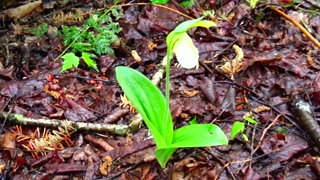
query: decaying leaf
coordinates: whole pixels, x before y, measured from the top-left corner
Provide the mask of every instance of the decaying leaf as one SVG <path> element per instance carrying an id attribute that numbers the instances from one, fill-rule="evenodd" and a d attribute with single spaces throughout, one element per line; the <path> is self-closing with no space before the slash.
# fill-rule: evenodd
<path id="1" fill-rule="evenodd" d="M 141 62 L 141 58 L 137 52 L 136 50 L 132 50 L 131 53 L 132 56 L 135 61 L 140 62 Z"/>
<path id="2" fill-rule="evenodd" d="M 231 60 L 227 60 L 225 64 L 219 67 L 225 73 L 231 76 L 231 78 L 232 80 L 234 75 L 242 70 L 243 60 L 244 54 L 242 50 L 239 46 L 235 45 L 233 45 L 233 49 L 234 49 L 236 53 L 236 57 L 230 61 Z"/>
<path id="3" fill-rule="evenodd" d="M 310 49 L 307 54 L 306 59 L 308 63 L 311 67 L 316 69 L 320 69 L 320 68 L 319 64 L 318 66 L 314 59 L 313 57 L 312 59 L 312 52 Z"/>
<path id="4" fill-rule="evenodd" d="M 112 159 L 111 156 L 106 156 L 102 159 L 99 169 L 100 173 L 105 176 L 108 175 L 108 174 L 110 171 L 112 163 Z"/>
<path id="5" fill-rule="evenodd" d="M 247 117 L 251 117 L 252 119 L 253 115 L 253 112 L 258 113 L 265 111 L 269 111 L 270 109 L 270 107 L 264 106 L 260 106 L 253 109 L 253 110 L 247 113 L 243 116 L 244 118 Z"/>
<path id="6" fill-rule="evenodd" d="M 1 175 L 6 167 L 6 162 L 4 160 L 0 160 L 0 173 Z"/>
<path id="7" fill-rule="evenodd" d="M 125 95 L 122 95 L 120 96 L 121 100 L 120 107 L 125 108 L 123 107 L 129 106 L 129 109 L 132 114 L 133 112 L 134 114 L 135 110 L 133 106 L 130 101 L 129 101 Z"/>
<path id="8" fill-rule="evenodd" d="M 16 139 L 16 134 L 12 133 L 7 133 L 0 136 L 0 148 L 10 149 L 14 149 L 16 146 L 15 137 Z"/>
<path id="9" fill-rule="evenodd" d="M 189 97 L 192 97 L 198 94 L 200 92 L 197 90 L 184 90 L 183 93 Z"/>
<path id="10" fill-rule="evenodd" d="M 84 14 L 80 9 L 76 9 L 75 12 L 75 13 L 70 12 L 66 13 L 65 13 L 62 11 L 61 11 L 53 16 L 53 20 L 55 24 L 62 23 L 60 24 L 67 23 L 71 23 L 82 22 L 84 19 Z M 89 10 L 89 14 L 91 13 Z"/>
<path id="11" fill-rule="evenodd" d="M 16 134 L 14 133 L 6 133 L 2 135 L 0 135 L 0 149 L 7 150 L 10 152 L 11 157 L 14 157 L 14 150 L 16 147 L 16 140 L 15 142 Z"/>
<path id="12" fill-rule="evenodd" d="M 148 42 L 148 50 L 151 51 L 153 51 L 156 47 L 157 49 L 157 44 L 156 44 L 152 42 Z"/>

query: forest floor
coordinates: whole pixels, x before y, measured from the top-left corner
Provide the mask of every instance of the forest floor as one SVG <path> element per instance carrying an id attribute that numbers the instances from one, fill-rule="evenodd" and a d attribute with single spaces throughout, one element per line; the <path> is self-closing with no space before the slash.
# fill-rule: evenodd
<path id="1" fill-rule="evenodd" d="M 180 1 L 172 1 L 161 6 L 145 1 L 120 2 L 116 5 L 100 0 L 11 1 L 0 2 L 0 92 L 0 173 L 1 179 L 249 179 L 317 179 L 320 175 L 320 131 L 318 123 L 320 116 L 320 44 L 320 2 L 316 0 L 279 1 L 273 0 L 261 3 L 251 9 L 248 2 L 237 0 L 213 1 L 197 0 L 191 8 L 180 6 Z M 190 124 L 196 116 L 197 124 L 217 124 L 226 134 L 229 140 L 228 145 L 212 147 L 178 149 L 170 159 L 165 168 L 161 168 L 154 155 L 155 143 L 147 128 L 123 94 L 115 76 L 115 66 L 126 66 L 136 69 L 151 79 L 161 67 L 161 63 L 167 52 L 166 37 L 179 23 L 203 16 L 217 24 L 213 28 L 193 28 L 188 32 L 199 51 L 200 68 L 183 69 L 174 58 L 171 66 L 170 107 L 175 129 Z M 78 68 L 72 67 L 63 54 L 74 52 L 80 62 Z M 235 138 L 231 138 L 234 122 L 243 122 L 244 128 Z M 89 53 L 94 61 L 88 66 L 80 55 L 84 52 Z M 157 85 L 165 93 L 165 78 Z M 102 24 L 97 22 L 103 13 L 107 15 Z M 301 25 L 305 32 L 292 23 L 291 19 Z M 245 117 L 249 117 L 257 123 L 248 122 Z M 74 38 L 84 31 L 78 40 Z M 229 62 L 229 70 L 224 68 Z"/>

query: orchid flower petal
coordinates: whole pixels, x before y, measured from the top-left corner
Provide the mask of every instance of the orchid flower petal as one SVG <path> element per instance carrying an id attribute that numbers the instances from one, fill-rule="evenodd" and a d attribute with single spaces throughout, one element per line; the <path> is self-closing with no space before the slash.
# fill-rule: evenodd
<path id="1" fill-rule="evenodd" d="M 190 69 L 195 67 L 198 68 L 199 64 L 199 55 L 198 50 L 195 46 L 192 40 L 187 33 L 183 33 L 179 38 L 174 45 L 173 50 L 176 56 L 176 58 L 183 68 Z"/>

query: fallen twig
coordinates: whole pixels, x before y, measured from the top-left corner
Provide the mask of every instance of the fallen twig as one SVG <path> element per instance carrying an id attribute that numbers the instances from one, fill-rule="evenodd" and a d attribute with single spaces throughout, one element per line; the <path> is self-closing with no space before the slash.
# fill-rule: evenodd
<path id="1" fill-rule="evenodd" d="M 260 138 L 259 141 L 258 145 L 256 147 L 252 153 L 253 154 L 260 148 L 262 141 L 263 140 L 265 135 L 266 135 L 266 133 L 277 121 L 282 115 L 280 113 L 272 122 L 272 123 L 268 125 L 268 127 L 264 129 Z"/>
<path id="2" fill-rule="evenodd" d="M 276 12 L 289 21 L 302 31 L 316 46 L 320 48 L 320 42 L 316 39 L 301 25 L 296 21 L 280 10 L 276 8 L 272 7 L 268 7 L 271 9 Z"/>
<path id="3" fill-rule="evenodd" d="M 103 139 L 95 137 L 96 136 L 90 135 L 89 134 L 84 137 L 86 140 L 98 145 L 105 151 L 110 151 L 114 149 L 114 148 L 105 141 Z"/>
<path id="4" fill-rule="evenodd" d="M 29 125 L 33 126 L 42 127 L 57 128 L 63 125 L 63 122 L 70 124 L 72 127 L 78 131 L 87 131 L 103 133 L 107 133 L 119 135 L 125 135 L 133 133 L 133 132 L 130 126 L 126 125 L 104 124 L 96 123 L 76 122 L 68 120 L 49 119 L 41 118 L 30 118 L 19 114 L 15 114 L 11 113 L 1 112 L 0 115 L 0 120 L 2 121 L 7 118 L 7 122 L 8 124 L 17 125 Z"/>

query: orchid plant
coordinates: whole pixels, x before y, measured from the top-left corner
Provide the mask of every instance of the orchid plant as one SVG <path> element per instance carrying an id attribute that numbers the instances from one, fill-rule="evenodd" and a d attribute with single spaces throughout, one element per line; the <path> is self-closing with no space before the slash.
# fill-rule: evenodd
<path id="1" fill-rule="evenodd" d="M 127 97 L 136 109 L 141 115 L 146 125 L 149 129 L 153 137 L 157 147 L 155 151 L 155 155 L 162 168 L 164 168 L 169 159 L 178 148 L 183 148 L 202 147 L 224 145 L 228 144 L 228 139 L 224 132 L 217 125 L 211 124 L 199 124 L 193 123 L 174 130 L 172 118 L 169 106 L 170 62 L 171 53 L 174 53 L 181 66 L 188 69 L 198 67 L 199 53 L 192 40 L 187 33 L 188 30 L 194 27 L 203 27 L 208 28 L 215 25 L 213 21 L 202 20 L 202 18 L 186 21 L 177 26 L 166 38 L 167 47 L 166 78 L 166 97 L 164 97 L 159 88 L 158 88 L 145 76 L 139 72 L 128 67 L 120 66 L 116 67 L 116 77 L 120 85 Z"/>

